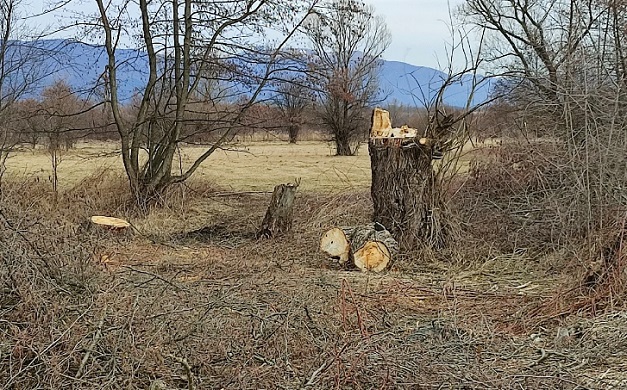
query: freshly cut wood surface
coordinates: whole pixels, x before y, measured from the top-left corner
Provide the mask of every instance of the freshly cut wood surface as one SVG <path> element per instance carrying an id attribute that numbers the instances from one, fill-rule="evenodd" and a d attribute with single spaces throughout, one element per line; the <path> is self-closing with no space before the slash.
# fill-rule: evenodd
<path id="1" fill-rule="evenodd" d="M 365 272 L 369 271 L 380 272 L 384 270 L 388 265 L 391 259 L 391 254 L 389 249 L 384 243 L 376 241 L 368 241 L 365 245 L 355 252 L 353 256 L 355 265 L 361 270 Z"/>
<path id="2" fill-rule="evenodd" d="M 353 235 L 351 237 L 351 247 L 353 251 L 353 261 L 356 266 L 363 271 L 368 271 L 381 272 L 387 267 L 393 255 L 398 252 L 398 244 L 391 234 L 383 225 L 375 223 L 371 223 L 366 225 L 355 228 Z"/>
<path id="3" fill-rule="evenodd" d="M 328 256 L 332 258 L 337 258 L 340 264 L 345 264 L 350 259 L 350 245 L 347 233 L 351 231 L 336 227 L 329 230 L 322 235 L 320 242 L 320 250 Z"/>
<path id="4" fill-rule="evenodd" d="M 385 110 L 376 107 L 373 112 L 371 132 L 370 137 L 387 137 L 392 128 L 389 112 Z"/>
<path id="5" fill-rule="evenodd" d="M 115 229 L 122 229 L 130 227 L 132 225 L 128 221 L 121 219 L 112 217 L 102 216 L 91 216 L 91 222 L 95 224 L 104 226 Z"/>
<path id="6" fill-rule="evenodd" d="M 379 224 L 371 223 L 366 225 L 351 227 L 334 227 L 323 234 L 320 243 L 320 250 L 330 257 L 339 259 L 339 264 L 352 263 L 363 271 L 367 271 L 382 272 L 388 265 L 393 255 L 398 252 L 398 244 L 389 231 Z"/>
<path id="7" fill-rule="evenodd" d="M 414 128 L 410 128 L 406 125 L 399 127 L 393 128 L 390 119 L 390 115 L 388 111 L 376 107 L 373 112 L 372 121 L 372 125 L 370 135 L 371 138 L 415 138 L 418 134 L 418 130 Z"/>

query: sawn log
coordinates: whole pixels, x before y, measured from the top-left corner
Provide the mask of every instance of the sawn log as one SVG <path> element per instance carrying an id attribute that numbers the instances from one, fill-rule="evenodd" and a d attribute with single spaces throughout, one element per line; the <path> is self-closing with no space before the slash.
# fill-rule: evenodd
<path id="1" fill-rule="evenodd" d="M 381 224 L 371 223 L 366 225 L 353 227 L 335 227 L 324 233 L 320 241 L 320 249 L 328 256 L 337 260 L 341 265 L 353 265 L 365 272 L 369 271 L 378 272 L 383 271 L 389 264 L 392 258 L 398 251 L 398 244 L 389 231 L 386 230 Z"/>

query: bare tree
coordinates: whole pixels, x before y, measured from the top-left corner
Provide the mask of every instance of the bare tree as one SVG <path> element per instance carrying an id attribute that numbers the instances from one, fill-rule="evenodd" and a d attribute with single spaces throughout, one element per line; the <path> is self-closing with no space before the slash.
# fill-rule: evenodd
<path id="1" fill-rule="evenodd" d="M 37 39 L 42 35 L 28 27 L 23 14 L 23 9 L 26 5 L 20 0 L 0 0 L 0 178 L 4 170 L 4 164 L 9 154 L 19 139 L 18 135 L 14 134 L 12 124 L 18 118 L 13 108 L 18 101 L 34 91 L 38 87 L 41 80 L 50 74 L 51 70 L 44 66 L 45 60 L 52 55 L 48 50 L 37 45 Z"/>
<path id="2" fill-rule="evenodd" d="M 99 11 L 97 23 L 103 33 L 108 62 L 104 76 L 111 112 L 121 139 L 122 157 L 132 192 L 140 206 L 157 197 L 170 185 L 188 179 L 207 158 L 238 130 L 237 124 L 255 103 L 261 91 L 276 70 L 273 66 L 279 51 L 292 36 L 317 1 L 261 0 L 239 0 L 195 2 L 191 0 L 179 0 L 151 2 L 144 0 L 139 1 L 137 10 L 131 10 L 135 3 L 125 0 L 121 2 L 96 0 Z M 119 92 L 117 71 L 118 65 L 117 52 L 122 38 L 137 32 L 148 62 L 148 78 L 132 118 L 125 117 Z M 181 169 L 179 174 L 172 174 L 173 159 L 180 143 L 191 137 L 187 130 L 186 114 L 201 106 L 211 105 L 215 110 L 207 118 L 203 131 L 218 131 L 220 135 L 190 166 Z M 133 11 L 140 13 L 139 31 L 133 31 L 128 19 L 132 18 Z M 264 39 L 265 33 L 271 28 L 282 34 L 279 40 Z M 147 159 L 142 159 L 141 150 L 146 150 Z"/>
<path id="3" fill-rule="evenodd" d="M 336 145 L 336 153 L 343 156 L 355 154 L 361 142 L 366 139 L 370 114 L 369 108 L 373 106 L 380 100 L 379 87 L 379 71 L 382 63 L 381 56 L 390 43 L 391 38 L 383 19 L 374 14 L 374 9 L 361 1 L 353 0 L 330 0 L 323 3 L 309 21 L 306 32 L 313 50 L 310 73 L 316 82 L 318 95 L 322 105 L 322 119 L 330 132 Z"/>
<path id="4" fill-rule="evenodd" d="M 74 146 L 78 137 L 90 124 L 85 123 L 86 112 L 91 107 L 90 103 L 79 98 L 65 81 L 58 81 L 42 90 L 41 100 L 34 111 L 30 111 L 30 117 L 27 123 L 35 125 L 33 131 L 45 137 L 47 150 L 51 163 L 51 180 L 55 204 L 57 203 L 59 191 L 59 181 L 58 172 L 63 156 L 63 151 L 68 150 Z M 36 119 L 33 124 L 31 119 Z"/>
<path id="5" fill-rule="evenodd" d="M 494 66 L 507 71 L 509 79 L 516 79 L 522 95 L 535 99 L 547 114 L 559 121 L 564 111 L 565 87 L 571 83 L 573 61 L 579 61 L 579 55 L 590 47 L 593 29 L 599 26 L 600 19 L 605 11 L 595 1 L 567 0 L 552 1 L 546 0 L 508 0 L 504 1 L 484 0 L 468 0 L 462 9 L 470 22 L 486 30 L 488 34 L 488 54 L 485 59 Z"/>
<path id="6" fill-rule="evenodd" d="M 560 203 L 564 220 L 560 231 L 571 231 L 581 239 L 582 234 L 590 240 L 627 205 L 627 199 L 624 195 L 627 185 L 625 145 L 627 141 L 627 128 L 624 124 L 627 117 L 625 65 L 624 32 L 627 25 L 627 4 L 623 1 L 591 0 L 523 0 L 467 0 L 462 10 L 470 22 L 489 32 L 490 63 L 492 68 L 508 70 L 509 76 L 503 86 L 508 89 L 507 105 L 518 108 L 516 122 L 522 123 L 521 128 L 543 129 L 540 134 L 551 136 L 566 154 L 561 165 L 554 167 L 560 172 L 558 185 L 552 189 L 551 196 L 566 199 Z"/>
<path id="7" fill-rule="evenodd" d="M 280 81 L 274 99 L 274 104 L 279 109 L 283 125 L 287 127 L 288 134 L 290 143 L 296 143 L 298 139 L 301 127 L 304 120 L 303 115 L 306 109 L 311 106 L 315 98 L 311 88 L 307 83 L 306 78 L 295 76 Z"/>

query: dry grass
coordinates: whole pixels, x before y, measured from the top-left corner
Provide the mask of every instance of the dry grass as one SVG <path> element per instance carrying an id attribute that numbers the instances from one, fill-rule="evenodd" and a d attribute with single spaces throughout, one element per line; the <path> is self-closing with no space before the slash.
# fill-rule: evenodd
<path id="1" fill-rule="evenodd" d="M 271 191 L 275 184 L 293 181 L 298 178 L 302 179 L 301 190 L 321 192 L 340 192 L 352 189 L 362 189 L 370 186 L 370 161 L 366 147 L 360 148 L 358 155 L 351 157 L 336 157 L 333 144 L 316 141 L 308 141 L 291 144 L 284 142 L 269 142 L 251 141 L 247 143 L 239 143 L 218 151 L 207 160 L 195 174 L 194 179 L 200 182 L 209 182 L 225 190 L 244 191 Z M 65 189 L 74 186 L 86 177 L 107 168 L 122 175 L 122 164 L 115 144 L 90 142 L 77 144 L 77 148 L 61 153 L 61 162 L 59 166 L 59 185 Z M 7 162 L 7 174 L 19 177 L 28 176 L 46 182 L 52 176 L 50 158 L 44 149 L 30 150 L 25 149 L 13 154 Z M 183 148 L 178 162 L 182 162 L 183 169 L 188 166 L 205 150 L 201 147 L 190 147 Z M 473 146 L 468 144 L 468 152 L 462 159 L 462 171 L 466 171 L 472 156 Z M 175 170 L 180 170 L 180 165 L 175 163 Z"/>
<path id="2" fill-rule="evenodd" d="M 119 172 L 93 167 L 93 175 L 78 177 L 53 206 L 47 184 L 28 178 L 6 182 L 0 200 L 0 279 L 2 283 L 0 326 L 0 382 L 5 389 L 50 388 L 147 389 L 160 383 L 168 388 L 223 389 L 367 389 L 605 388 L 624 388 L 627 350 L 625 317 L 621 311 L 593 318 L 575 314 L 533 327 L 547 314 L 532 311 L 552 295 L 563 276 L 550 266 L 550 259 L 493 251 L 473 263 L 426 252 L 404 255 L 382 276 L 343 271 L 317 254 L 319 234 L 330 226 L 362 223 L 369 220 L 371 207 L 366 180 L 356 172 L 368 169 L 367 157 L 357 156 L 352 170 L 341 181 L 306 169 L 305 161 L 346 168 L 345 160 L 324 155 L 322 145 L 299 146 L 255 145 L 256 155 L 224 153 L 243 172 L 257 164 L 302 159 L 303 185 L 297 199 L 293 233 L 267 242 L 254 239 L 269 200 L 267 189 L 292 177 L 271 175 L 215 178 L 219 187 L 230 181 L 234 191 L 216 189 L 201 179 L 173 189 L 164 203 L 147 216 L 138 216 L 124 204 L 124 181 Z M 120 235 L 97 229 L 85 230 L 84 220 L 95 213 L 129 217 L 140 234 Z"/>
<path id="3" fill-rule="evenodd" d="M 319 142 L 302 142 L 295 145 L 281 142 L 253 142 L 247 145 L 241 144 L 218 151 L 206 161 L 195 175 L 197 181 L 210 182 L 221 188 L 239 191 L 271 191 L 275 184 L 293 181 L 298 178 L 302 179 L 302 191 L 341 191 L 352 188 L 363 188 L 368 186 L 370 178 L 369 158 L 366 149 L 362 149 L 359 155 L 352 157 L 333 157 L 334 150 L 330 144 Z M 100 143 L 85 143 L 70 151 L 62 154 L 59 175 L 60 186 L 67 188 L 74 186 L 86 176 L 106 168 L 122 173 L 121 158 L 116 154 L 115 145 Z M 50 158 L 44 150 L 23 150 L 10 157 L 7 163 L 7 175 L 36 177 L 46 182 L 52 176 Z M 199 147 L 185 147 L 179 157 L 184 169 L 205 150 Z M 177 163 L 174 170 L 180 169 Z"/>

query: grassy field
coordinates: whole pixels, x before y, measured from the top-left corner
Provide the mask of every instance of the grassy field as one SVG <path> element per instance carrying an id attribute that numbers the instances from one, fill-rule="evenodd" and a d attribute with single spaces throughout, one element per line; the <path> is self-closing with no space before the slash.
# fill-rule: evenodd
<path id="1" fill-rule="evenodd" d="M 466 237 L 456 250 L 403 253 L 386 273 L 374 275 L 344 270 L 318 253 L 320 233 L 332 226 L 366 223 L 370 220 L 369 159 L 365 148 L 355 157 L 334 157 L 327 143 L 253 143 L 239 151 L 219 151 L 207 161 L 189 186 L 177 188 L 146 216 L 127 204 L 120 161 L 112 145 L 86 144 L 64 155 L 59 171 L 62 192 L 57 204 L 52 203 L 48 181 L 50 160 L 43 151 L 20 151 L 10 159 L 0 202 L 0 274 L 2 282 L 0 333 L 0 382 L 5 388 L 196 389 L 482 389 L 490 388 L 543 389 L 624 388 L 627 384 L 627 329 L 623 312 L 591 316 L 561 307 L 558 298 L 572 277 L 557 254 L 507 253 Z M 271 240 L 255 239 L 274 184 L 302 179 L 302 187 L 297 198 L 293 233 Z M 137 229 L 136 234 L 117 234 L 87 227 L 86 220 L 95 213 L 129 218 Z M 181 156 L 184 165 L 201 150 L 188 147 Z"/>
<path id="2" fill-rule="evenodd" d="M 217 151 L 207 159 L 195 175 L 195 180 L 212 183 L 221 188 L 242 191 L 271 191 L 275 184 L 290 182 L 301 177 L 303 190 L 330 191 L 335 192 L 355 188 L 363 188 L 370 185 L 370 169 L 367 147 L 362 148 L 356 157 L 338 157 L 333 155 L 334 151 L 330 144 L 319 142 L 302 142 L 295 145 L 282 142 L 254 142 L 248 145 L 237 145 Z M 76 149 L 61 153 L 61 162 L 59 166 L 59 183 L 64 188 L 69 188 L 96 171 L 106 168 L 122 172 L 122 163 L 114 144 L 94 143 L 84 143 L 78 145 Z M 15 154 L 8 160 L 7 170 L 10 175 L 34 176 L 46 180 L 51 174 L 51 158 L 45 150 L 39 149 L 35 151 L 24 150 Z M 180 158 L 184 168 L 190 165 L 205 149 L 199 147 L 187 147 L 182 150 Z M 179 164 L 174 169 L 181 169 Z"/>
<path id="3" fill-rule="evenodd" d="M 205 161 L 194 176 L 194 180 L 211 183 L 221 188 L 239 191 L 271 191 L 276 184 L 290 182 L 300 178 L 302 182 L 302 189 L 306 191 L 329 192 L 338 192 L 369 187 L 370 183 L 370 161 L 366 144 L 362 146 L 356 156 L 340 157 L 334 155 L 333 144 L 316 141 L 301 142 L 297 144 L 291 144 L 284 142 L 264 142 L 258 141 L 247 144 L 240 144 L 217 151 Z M 99 170 L 108 169 L 122 173 L 122 163 L 115 144 L 89 142 L 78 144 L 76 148 L 69 151 L 62 151 L 58 170 L 60 187 L 67 189 L 79 183 L 82 179 Z M 52 175 L 51 156 L 43 149 L 34 150 L 21 150 L 11 156 L 7 163 L 7 171 L 9 175 L 38 177 L 46 181 Z M 189 166 L 205 150 L 201 147 L 184 147 L 174 167 L 176 171 Z M 467 154 L 461 158 L 462 171 L 466 171 L 471 155 Z M 467 148 L 469 152 L 474 148 L 469 144 Z"/>

